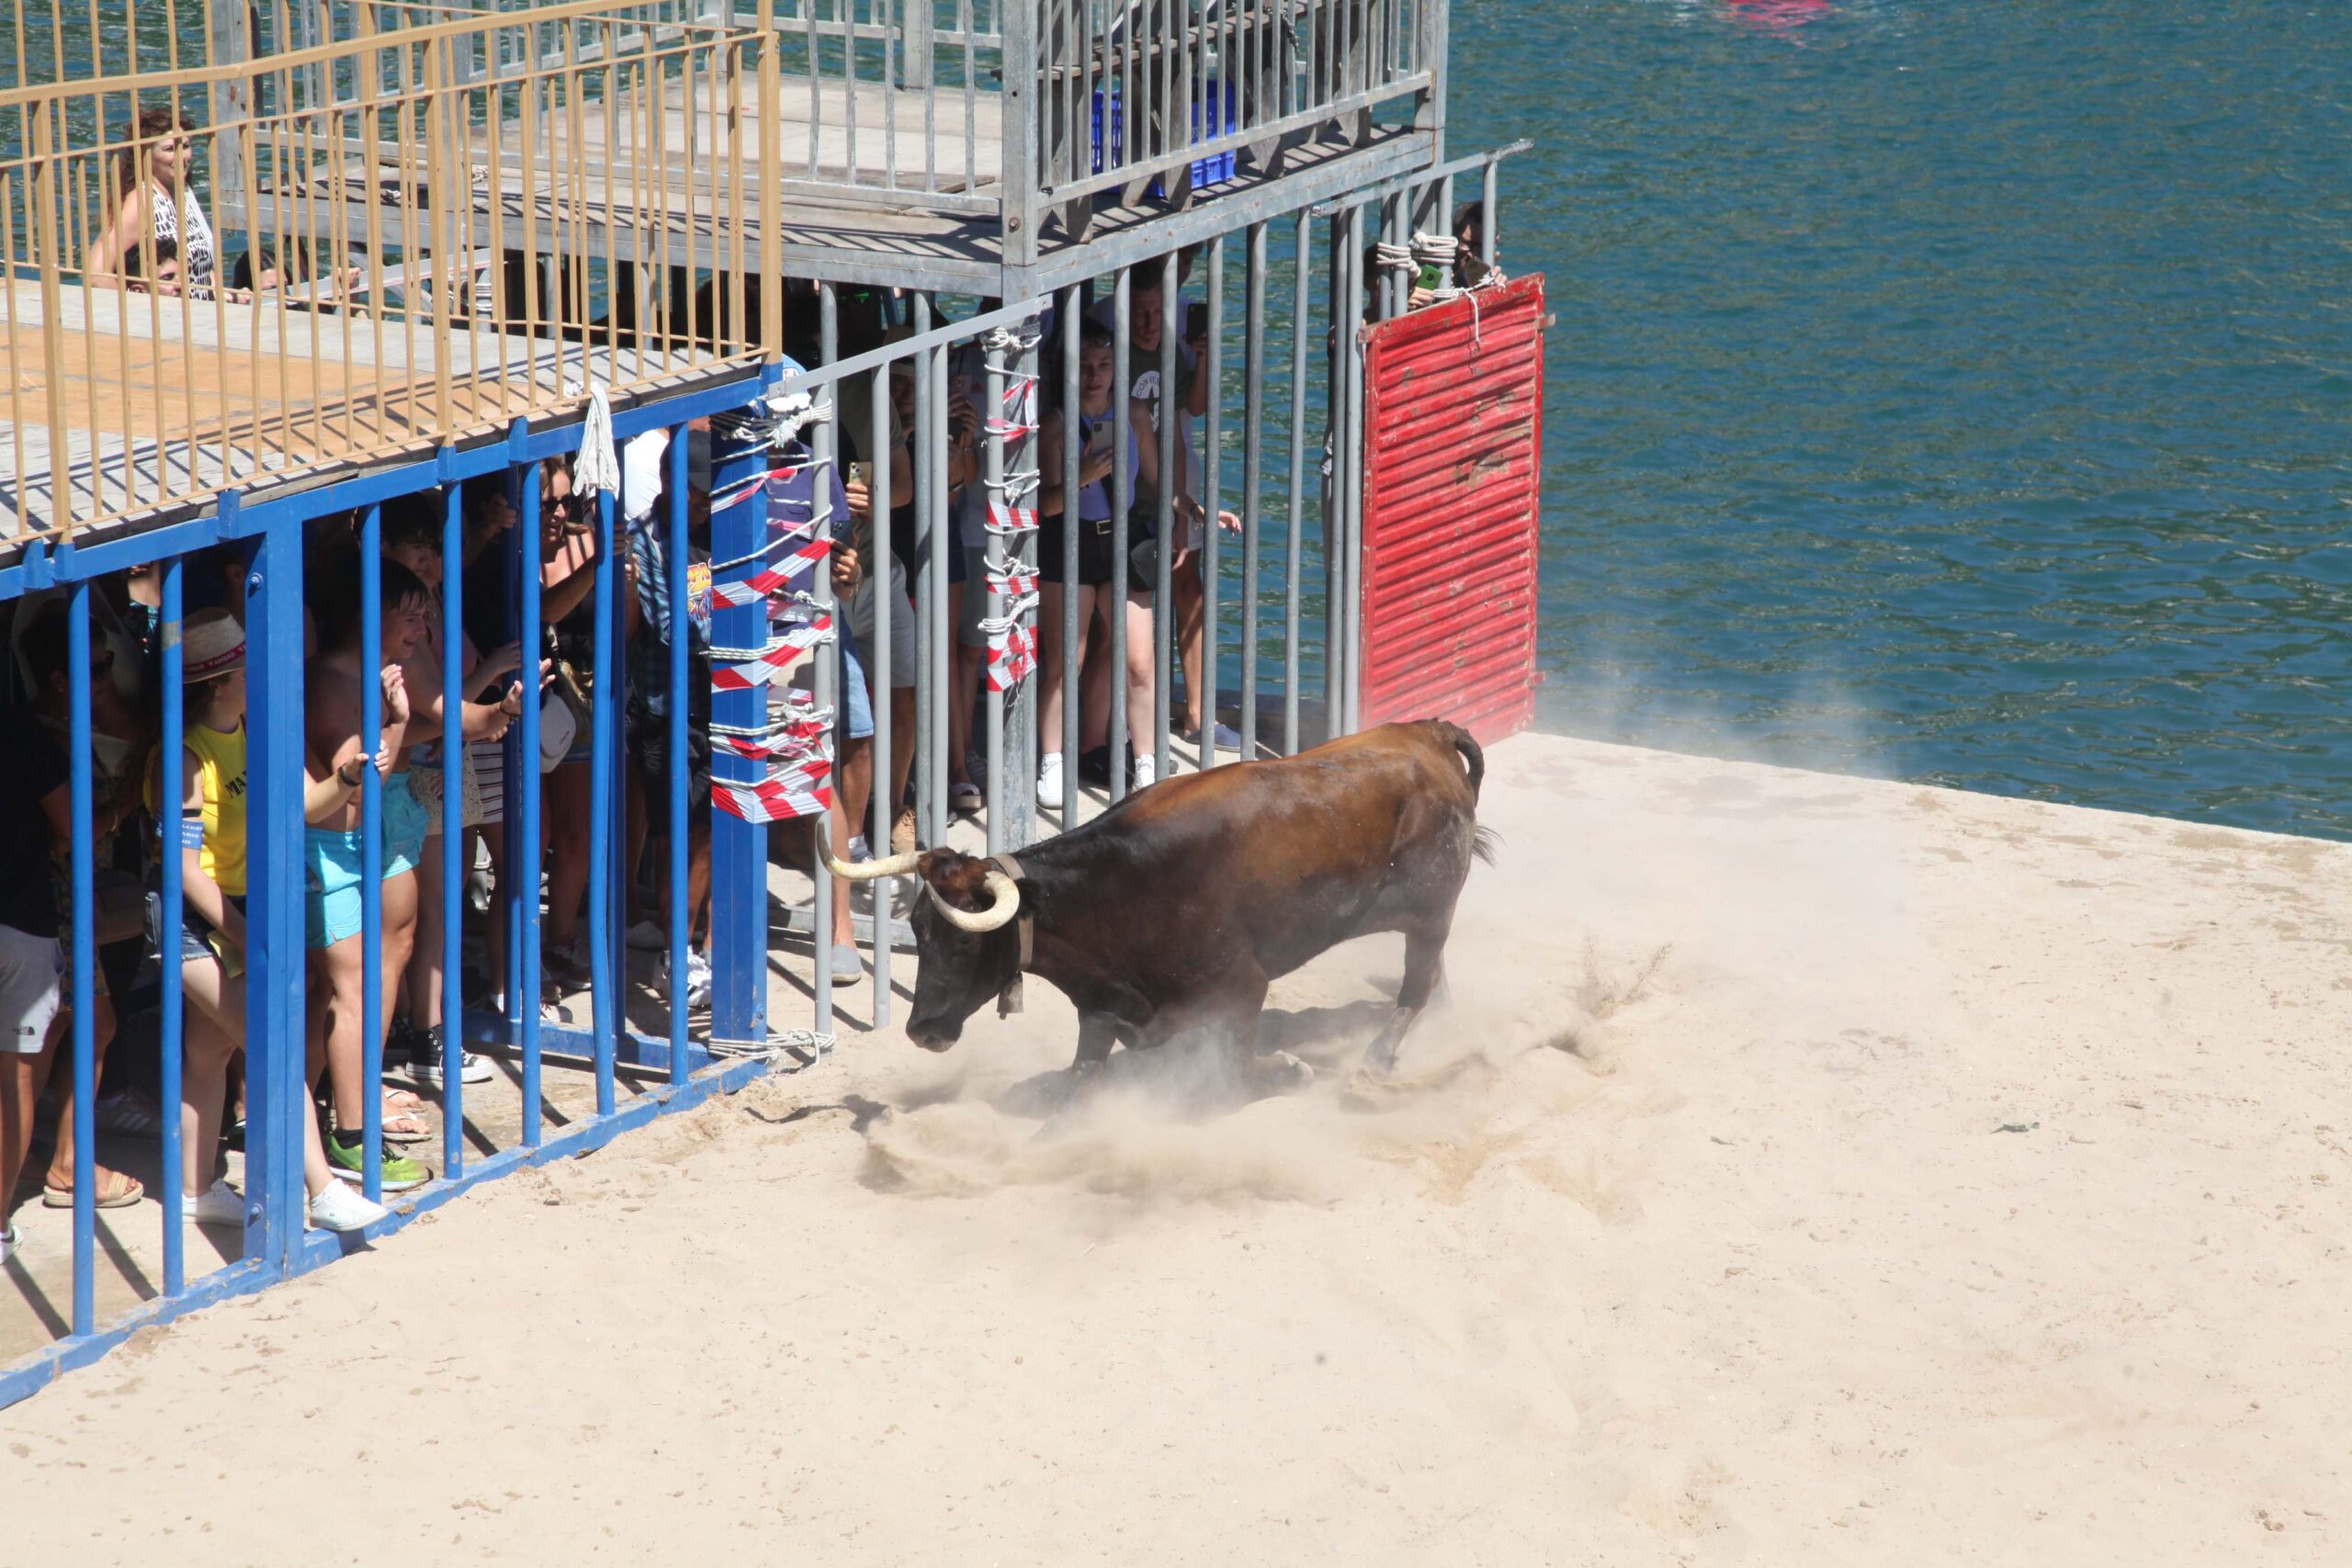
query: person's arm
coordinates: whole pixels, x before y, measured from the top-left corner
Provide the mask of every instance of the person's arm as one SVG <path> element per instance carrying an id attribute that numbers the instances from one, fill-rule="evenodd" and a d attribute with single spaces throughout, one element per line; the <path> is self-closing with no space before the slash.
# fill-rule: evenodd
<path id="1" fill-rule="evenodd" d="M 1196 418 L 1205 415 L 1208 391 L 1208 378 L 1205 373 L 1205 360 L 1204 353 L 1205 338 L 1186 344 L 1193 354 L 1193 367 L 1189 383 L 1184 391 L 1182 401 L 1185 412 Z"/>
<path id="2" fill-rule="evenodd" d="M 201 764 L 194 752 L 183 750 L 183 781 L 178 848 L 182 862 L 184 897 L 188 906 L 242 949 L 245 939 L 243 917 L 202 866 L 202 822 L 205 802 Z"/>
<path id="3" fill-rule="evenodd" d="M 1062 515 L 1066 503 L 1064 491 L 1066 426 L 1060 411 L 1047 413 L 1041 434 L 1039 507 L 1040 516 Z M 1080 475 L 1081 487 L 1090 486 L 1108 477 L 1114 466 L 1114 454 L 1107 445 L 1082 454 Z"/>
<path id="4" fill-rule="evenodd" d="M 495 649 L 479 660 L 461 685 L 461 695 L 467 703 L 478 702 L 483 693 L 499 678 L 520 668 L 521 655 L 519 645 L 511 642 Z"/>
<path id="5" fill-rule="evenodd" d="M 566 618 L 584 599 L 594 582 L 595 541 L 594 533 L 582 533 L 567 537 L 545 561 L 542 572 L 542 619 L 549 625 Z"/>
<path id="6" fill-rule="evenodd" d="M 144 242 L 153 220 L 147 189 L 143 185 L 127 193 L 115 220 L 92 244 L 85 258 L 84 269 L 86 281 L 119 284 L 146 281 L 124 276 L 125 258 L 134 254 Z"/>

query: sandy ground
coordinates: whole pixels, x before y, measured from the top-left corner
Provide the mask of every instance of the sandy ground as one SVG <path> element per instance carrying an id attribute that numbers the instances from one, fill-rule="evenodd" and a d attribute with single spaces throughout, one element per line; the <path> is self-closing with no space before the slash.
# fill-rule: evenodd
<path id="1" fill-rule="evenodd" d="M 1093 1112 L 1046 1123 L 1075 1026 L 1051 992 L 936 1058 L 888 1033 L 567 1166 L 505 1181 L 321 1274 L 154 1333 L 0 1417 L 0 1557 L 11 1562 L 2337 1562 L 2352 1559 L 2352 1331 L 2342 1200 L 2352 1180 L 2352 1100 L 2340 1063 L 2352 988 L 2352 848 L 1553 739 L 1498 748 L 1483 815 L 1505 835 L 1501 867 L 1476 871 L 1452 951 L 1455 1007 L 1408 1046 L 1402 1083 L 1374 1089 L 1349 1074 L 1398 963 L 1393 942 L 1359 943 L 1276 987 L 1276 1032 L 1324 1071 L 1308 1092 L 1204 1116 L 1182 1062 L 1115 1055 L 1116 1088 Z"/>

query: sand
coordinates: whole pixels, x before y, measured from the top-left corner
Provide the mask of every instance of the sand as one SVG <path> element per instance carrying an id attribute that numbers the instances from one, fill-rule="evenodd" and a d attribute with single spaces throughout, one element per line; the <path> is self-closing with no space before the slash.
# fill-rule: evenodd
<path id="1" fill-rule="evenodd" d="M 582 1160 L 503 1182 L 318 1275 L 153 1333 L 0 1417 L 0 1558 L 11 1563 L 639 1562 L 2329 1563 L 2352 1560 L 2352 1329 L 2342 1202 L 2352 1179 L 2352 1101 L 2340 1064 L 2352 983 L 2352 847 L 1542 738 L 1497 749 L 1484 817 L 1504 834 L 1501 867 L 1476 872 L 1451 954 L 1455 1005 L 1408 1043 L 1400 1084 L 1353 1084 L 1349 1068 L 1397 971 L 1394 942 L 1357 943 L 1276 987 L 1281 1041 L 1323 1069 L 1308 1092 L 1204 1116 L 1183 1063 L 1122 1055 L 1095 1110 L 1046 1122 L 1075 1034 L 1067 1006 L 1033 983 L 1027 1010 L 934 1057 L 888 1032 Z"/>

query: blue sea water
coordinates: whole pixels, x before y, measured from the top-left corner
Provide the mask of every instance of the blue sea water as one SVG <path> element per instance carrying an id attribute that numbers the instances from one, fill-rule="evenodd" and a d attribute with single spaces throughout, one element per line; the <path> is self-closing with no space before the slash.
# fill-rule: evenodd
<path id="1" fill-rule="evenodd" d="M 1548 273 L 1554 310 L 1546 395 L 1542 726 L 1557 730 L 2272 829 L 2352 837 L 2352 7 L 2317 0 L 1453 0 L 1453 141 L 1465 151 L 1531 134 L 1541 147 L 1507 165 L 1504 265 Z"/>

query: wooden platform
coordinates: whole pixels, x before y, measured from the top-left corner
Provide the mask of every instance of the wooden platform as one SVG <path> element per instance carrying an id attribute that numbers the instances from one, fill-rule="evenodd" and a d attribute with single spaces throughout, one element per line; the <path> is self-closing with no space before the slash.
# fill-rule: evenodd
<path id="1" fill-rule="evenodd" d="M 166 513 L 209 501 L 220 488 L 395 455 L 502 426 L 514 417 L 558 406 L 594 381 L 611 388 L 650 386 L 726 363 L 716 355 L 530 338 L 469 327 L 437 335 L 429 319 L 409 321 L 310 311 L 280 305 L 164 299 L 105 288 L 60 288 L 55 334 L 48 331 L 40 284 L 15 279 L 0 294 L 0 366 L 13 392 L 0 402 L 0 538 L 133 513 Z M 66 507 L 60 509 L 51 453 L 65 453 Z"/>

